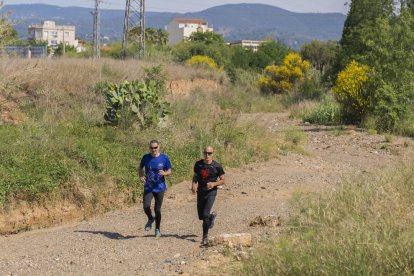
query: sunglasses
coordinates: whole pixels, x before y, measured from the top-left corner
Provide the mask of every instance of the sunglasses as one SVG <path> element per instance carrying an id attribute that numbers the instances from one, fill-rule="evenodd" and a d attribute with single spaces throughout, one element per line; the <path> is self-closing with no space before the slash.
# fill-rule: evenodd
<path id="1" fill-rule="evenodd" d="M 154 147 L 150 147 L 150 149 L 158 149 L 158 146 Z"/>
<path id="2" fill-rule="evenodd" d="M 211 155 L 214 153 L 212 152 L 204 152 L 204 154 Z"/>

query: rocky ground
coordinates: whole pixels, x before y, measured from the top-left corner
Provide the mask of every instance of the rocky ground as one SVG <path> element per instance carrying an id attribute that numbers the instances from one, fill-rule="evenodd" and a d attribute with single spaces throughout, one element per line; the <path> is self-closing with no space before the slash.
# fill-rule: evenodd
<path id="1" fill-rule="evenodd" d="M 163 206 L 162 237 L 155 240 L 152 233 L 143 230 L 146 219 L 140 205 L 123 211 L 116 211 L 78 223 L 71 224 L 13 235 L 0 237 L 0 270 L 2 275 L 171 275 L 177 274 L 192 275 L 225 274 L 229 272 L 231 267 L 248 254 L 249 249 L 235 244 L 233 250 L 219 244 L 208 247 L 200 247 L 201 233 L 201 222 L 196 218 L 195 197 L 189 190 L 190 182 L 184 182 L 176 185 L 168 190 Z M 285 156 L 267 162 L 251 164 L 239 169 L 226 169 L 226 184 L 220 191 L 214 208 L 218 213 L 216 225 L 211 231 L 211 238 L 223 234 L 246 233 L 252 235 L 255 245 L 279 232 L 292 210 L 288 203 L 293 194 L 300 192 L 307 193 L 333 187 L 348 177 L 363 174 L 372 174 L 397 162 L 411 162 L 414 142 L 407 138 L 385 139 L 383 135 L 369 135 L 354 128 L 317 127 L 289 119 L 286 114 L 251 114 L 242 116 L 242 120 L 254 121 L 278 135 L 284 136 L 286 128 L 293 126 L 305 132 L 308 140 L 303 144 L 304 154 L 289 153 Z"/>

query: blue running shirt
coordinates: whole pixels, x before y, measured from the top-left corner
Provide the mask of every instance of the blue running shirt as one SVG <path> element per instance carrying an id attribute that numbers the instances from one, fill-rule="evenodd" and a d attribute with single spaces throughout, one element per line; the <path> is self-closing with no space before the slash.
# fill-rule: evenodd
<path id="1" fill-rule="evenodd" d="M 167 171 L 167 170 L 172 168 L 170 161 L 167 155 L 161 153 L 158 157 L 154 157 L 150 154 L 144 155 L 142 159 L 140 164 L 140 168 L 145 168 L 146 179 L 144 187 L 145 191 L 153 192 L 157 193 L 166 191 L 165 177 L 159 174 L 159 170 Z"/>

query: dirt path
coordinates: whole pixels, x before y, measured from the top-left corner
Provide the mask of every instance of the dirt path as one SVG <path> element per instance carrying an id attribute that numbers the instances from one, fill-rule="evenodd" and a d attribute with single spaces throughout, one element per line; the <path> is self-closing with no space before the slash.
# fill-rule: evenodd
<path id="1" fill-rule="evenodd" d="M 163 206 L 162 237 L 155 240 L 152 230 L 149 234 L 143 230 L 146 219 L 140 205 L 124 211 L 112 212 L 83 222 L 8 236 L 0 236 L 0 275 L 160 275 L 183 274 L 209 274 L 209 270 L 222 264 L 226 254 L 218 247 L 201 248 L 199 244 L 201 237 L 201 222 L 196 218 L 195 198 L 189 191 L 189 182 L 183 182 L 169 189 Z M 264 239 L 278 231 L 277 227 L 250 227 L 249 223 L 257 216 L 277 215 L 283 219 L 287 217 L 290 211 L 287 203 L 293 192 L 318 191 L 323 187 L 336 185 L 344 176 L 373 173 L 377 170 L 412 156 L 413 143 L 410 139 L 398 138 L 388 144 L 381 135 L 370 135 L 353 130 L 318 128 L 308 125 L 302 125 L 289 119 L 286 114 L 254 114 L 244 116 L 242 120 L 252 120 L 278 134 L 283 135 L 285 129 L 293 124 L 307 132 L 308 139 L 304 146 L 307 155 L 290 154 L 265 163 L 250 165 L 240 169 L 226 169 L 226 186 L 220 191 L 214 208 L 218 213 L 217 223 L 211 232 L 211 236 L 226 233 L 252 233 L 256 240 Z"/>

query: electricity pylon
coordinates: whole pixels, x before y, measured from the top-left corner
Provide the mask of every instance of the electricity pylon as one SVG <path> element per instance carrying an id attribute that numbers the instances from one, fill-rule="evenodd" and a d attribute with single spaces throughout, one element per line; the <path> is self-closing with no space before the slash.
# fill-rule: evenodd
<path id="1" fill-rule="evenodd" d="M 122 51 L 125 58 L 127 48 L 129 42 L 137 44 L 139 48 L 139 55 L 141 59 L 145 53 L 145 0 L 126 0 L 125 16 L 124 21 L 123 39 L 122 42 Z M 138 36 L 129 37 L 129 32 L 133 29 L 137 29 L 139 32 Z"/>

